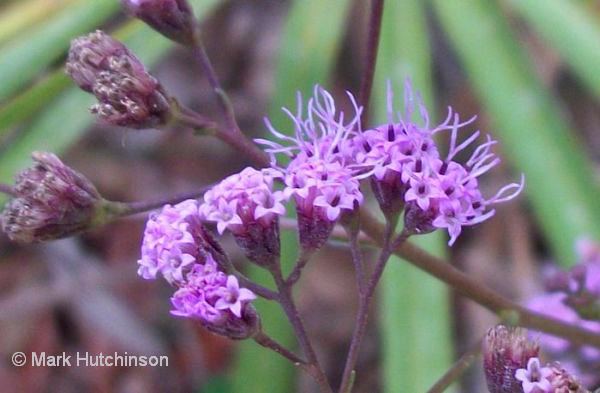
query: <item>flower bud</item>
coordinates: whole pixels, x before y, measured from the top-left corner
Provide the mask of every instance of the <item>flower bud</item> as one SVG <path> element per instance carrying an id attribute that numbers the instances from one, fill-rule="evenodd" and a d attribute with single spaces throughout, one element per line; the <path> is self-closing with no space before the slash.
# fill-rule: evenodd
<path id="1" fill-rule="evenodd" d="M 7 205 L 0 218 L 3 230 L 11 240 L 27 243 L 60 238 L 71 235 L 90 227 L 98 220 L 106 203 L 89 180 L 79 173 L 65 165 L 54 154 L 35 151 L 32 155 L 35 162 L 34 166 L 25 170 L 17 175 L 14 190 L 16 195 Z"/>
<path id="2" fill-rule="evenodd" d="M 99 102 L 91 107 L 91 111 L 108 124 L 138 129 L 158 127 L 167 124 L 171 117 L 174 100 L 170 98 L 158 81 L 147 72 L 142 62 L 122 44 L 101 31 L 97 31 L 85 37 L 80 37 L 72 42 L 67 64 L 67 72 L 71 77 L 83 90 L 93 93 Z"/>
<path id="3" fill-rule="evenodd" d="M 138 18 L 166 37 L 181 44 L 188 45 L 192 43 L 194 39 L 194 16 L 191 8 L 186 0 L 121 0 L 122 5 L 131 16 Z"/>
<path id="4" fill-rule="evenodd" d="M 489 393 L 523 393 L 522 384 L 516 379 L 515 374 L 517 370 L 527 368 L 529 359 L 537 357 L 539 353 L 539 346 L 535 342 L 528 341 L 525 331 L 521 329 L 499 325 L 488 331 L 483 343 L 483 352 L 484 370 L 488 387 Z"/>

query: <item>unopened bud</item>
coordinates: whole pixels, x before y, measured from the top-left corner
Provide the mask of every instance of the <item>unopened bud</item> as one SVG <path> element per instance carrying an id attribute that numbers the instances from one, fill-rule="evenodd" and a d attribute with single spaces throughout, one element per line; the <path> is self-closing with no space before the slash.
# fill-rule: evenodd
<path id="1" fill-rule="evenodd" d="M 185 45 L 191 44 L 194 39 L 194 27 L 195 25 L 193 12 L 187 0 L 121 0 L 123 6 L 130 15 L 143 21 L 158 32 L 170 39 Z"/>
<path id="2" fill-rule="evenodd" d="M 64 164 L 54 154 L 42 152 L 36 152 L 32 155 L 35 162 L 34 166 L 25 170 L 17 175 L 14 189 L 15 197 L 8 203 L 0 217 L 3 230 L 11 240 L 28 243 L 60 238 L 74 234 L 93 225 L 97 220 L 107 202 L 103 200 L 91 182 L 82 175 Z"/>
<path id="3" fill-rule="evenodd" d="M 488 387 L 489 393 L 523 393 L 522 385 L 515 376 L 516 371 L 527 367 L 529 359 L 537 357 L 539 353 L 539 348 L 538 344 L 528 340 L 525 331 L 521 329 L 499 325 L 489 330 L 483 342 L 483 352 L 484 370 Z"/>
<path id="4" fill-rule="evenodd" d="M 168 123 L 171 118 L 174 101 L 155 78 L 148 73 L 141 61 L 122 44 L 101 31 L 97 31 L 85 37 L 80 37 L 72 42 L 67 64 L 67 72 L 78 85 L 84 90 L 93 93 L 99 102 L 91 107 L 91 111 L 108 124 L 138 129 L 159 127 Z"/>

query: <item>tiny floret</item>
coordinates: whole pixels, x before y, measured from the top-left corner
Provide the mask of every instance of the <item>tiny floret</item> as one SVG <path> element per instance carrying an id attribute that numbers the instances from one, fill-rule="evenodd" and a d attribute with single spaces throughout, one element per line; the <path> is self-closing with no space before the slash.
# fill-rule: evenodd
<path id="1" fill-rule="evenodd" d="M 552 368 L 546 367 L 541 367 L 539 358 L 530 358 L 526 368 L 518 369 L 515 374 L 516 379 L 522 383 L 523 393 L 553 393 L 554 389 L 550 380 L 553 374 Z"/>
<path id="2" fill-rule="evenodd" d="M 72 235 L 91 227 L 96 221 L 100 220 L 100 209 L 104 201 L 94 186 L 86 177 L 67 166 L 54 154 L 43 152 L 33 152 L 34 165 L 17 175 L 14 189 L 15 197 L 9 201 L 0 217 L 3 231 L 13 240 L 26 243 L 50 240 Z"/>

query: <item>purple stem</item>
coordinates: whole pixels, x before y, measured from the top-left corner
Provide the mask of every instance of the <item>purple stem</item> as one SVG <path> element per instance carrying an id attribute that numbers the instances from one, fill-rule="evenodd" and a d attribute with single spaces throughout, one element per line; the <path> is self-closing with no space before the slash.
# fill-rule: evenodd
<path id="1" fill-rule="evenodd" d="M 359 295 L 359 301 L 364 291 L 365 280 L 365 276 L 364 265 L 363 257 L 359 241 L 360 230 L 358 226 L 354 227 L 345 226 L 344 228 L 347 236 L 349 240 L 349 244 L 356 275 L 357 287 Z"/>
<path id="2" fill-rule="evenodd" d="M 17 195 L 13 187 L 7 184 L 1 183 L 0 184 L 0 193 L 3 193 L 12 197 L 16 197 Z"/>
<path id="3" fill-rule="evenodd" d="M 300 345 L 308 360 L 309 364 L 313 366 L 315 370 L 313 376 L 323 392 L 328 393 L 333 393 L 325 375 L 310 341 L 298 310 L 293 300 L 291 288 L 283 277 L 280 266 L 280 264 L 276 264 L 271 271 L 273 277 L 279 293 L 279 301 L 295 332 Z"/>
<path id="4" fill-rule="evenodd" d="M 373 272 L 365 286 L 359 300 L 359 308 L 357 314 L 355 327 L 346 361 L 341 384 L 339 389 L 339 393 L 349 393 L 351 388 L 350 383 L 352 376 L 358 357 L 360 347 L 366 331 L 370 306 L 378 283 L 382 275 L 389 258 L 397 247 L 406 241 L 410 235 L 409 233 L 404 231 L 392 242 L 392 237 L 394 233 L 395 224 L 395 220 L 386 222 L 384 242 Z"/>
<path id="5" fill-rule="evenodd" d="M 293 269 L 286 280 L 286 285 L 292 286 L 300 279 L 302 271 L 312 256 L 312 252 L 301 251 L 300 255 L 297 260 Z"/>
<path id="6" fill-rule="evenodd" d="M 257 343 L 266 348 L 271 349 L 290 361 L 294 364 L 303 368 L 306 368 L 308 365 L 305 360 L 303 360 L 273 339 L 261 330 L 252 338 L 257 342 Z"/>
<path id="7" fill-rule="evenodd" d="M 195 199 L 199 198 L 208 190 L 213 186 L 211 185 L 203 187 L 199 190 L 189 192 L 169 197 L 165 199 L 150 201 L 142 201 L 126 203 L 127 202 L 116 202 L 122 209 L 119 214 L 120 217 L 128 216 L 146 212 L 160 208 L 167 204 L 176 204 L 189 199 Z"/>
<path id="8" fill-rule="evenodd" d="M 359 96 L 359 102 L 364 108 L 361 119 L 363 125 L 368 123 L 368 110 L 377 58 L 384 5 L 384 0 L 372 0 L 371 5 L 371 9 L 368 32 L 365 64 L 361 81 Z"/>

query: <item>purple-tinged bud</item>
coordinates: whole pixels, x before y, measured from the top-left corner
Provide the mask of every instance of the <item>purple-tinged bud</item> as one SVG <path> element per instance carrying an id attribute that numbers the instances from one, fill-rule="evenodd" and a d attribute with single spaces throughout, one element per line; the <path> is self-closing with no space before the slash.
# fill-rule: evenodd
<path id="1" fill-rule="evenodd" d="M 93 93 L 99 102 L 91 107 L 91 112 L 97 115 L 99 119 L 109 124 L 137 129 L 150 128 L 156 128 L 167 124 L 172 116 L 172 109 L 175 104 L 158 81 L 147 72 L 141 61 L 122 44 L 101 31 L 98 31 L 87 36 L 73 40 L 69 54 L 67 65 L 67 72 L 75 82 L 84 90 Z"/>
<path id="2" fill-rule="evenodd" d="M 87 229 L 101 221 L 105 212 L 104 208 L 108 206 L 108 202 L 104 201 L 91 182 L 82 175 L 65 165 L 54 154 L 42 152 L 34 152 L 32 156 L 36 164 L 17 175 L 14 189 L 16 196 L 8 203 L 0 217 L 3 230 L 11 240 L 26 243 L 37 242 L 65 237 Z"/>
<path id="3" fill-rule="evenodd" d="M 186 0 L 121 0 L 122 5 L 130 15 L 143 21 L 161 34 L 172 40 L 180 43 L 186 45 L 193 43 L 195 30 L 195 21 L 192 9 Z"/>
<path id="4" fill-rule="evenodd" d="M 502 325 L 498 325 L 488 331 L 483 343 L 483 354 L 484 370 L 488 387 L 489 393 L 523 393 L 522 385 L 515 376 L 517 370 L 527 367 L 529 359 L 537 357 L 539 353 L 539 346 L 535 343 L 528 340 L 525 331 L 519 328 L 507 327 Z"/>
<path id="5" fill-rule="evenodd" d="M 98 30 L 96 32 L 72 40 L 66 65 L 66 72 L 80 88 L 88 92 L 92 93 L 95 82 L 100 72 L 110 70 L 112 62 L 123 57 L 136 58 L 125 45 L 111 37 L 102 31 Z"/>

